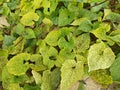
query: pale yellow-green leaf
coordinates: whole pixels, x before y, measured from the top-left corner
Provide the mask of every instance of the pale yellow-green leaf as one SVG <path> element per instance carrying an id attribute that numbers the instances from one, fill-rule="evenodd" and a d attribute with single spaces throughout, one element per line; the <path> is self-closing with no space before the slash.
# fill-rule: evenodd
<path id="1" fill-rule="evenodd" d="M 7 64 L 7 68 L 9 73 L 15 75 L 19 75 L 17 76 L 21 75 L 24 75 L 29 68 L 29 66 L 27 62 L 27 60 L 31 59 L 30 58 L 30 54 L 26 53 L 21 53 L 19 54 L 18 54 L 9 60 Z"/>
<path id="2" fill-rule="evenodd" d="M 84 72 L 83 71 L 83 62 L 79 61 L 77 62 L 73 60 L 66 60 L 63 64 L 61 70 L 61 77 L 60 90 L 69 90 L 69 88 L 73 85 L 79 80 L 81 80 Z"/>
<path id="3" fill-rule="evenodd" d="M 34 25 L 34 21 L 38 21 L 39 17 L 37 14 L 38 13 L 31 12 L 30 12 L 26 13 L 26 14 L 22 16 L 21 21 L 21 23 L 25 25 L 26 26 L 30 26 Z"/>
<path id="4" fill-rule="evenodd" d="M 95 44 L 90 47 L 88 56 L 87 60 L 88 60 L 89 71 L 92 71 L 100 69 L 105 69 L 110 67 L 113 63 L 115 59 L 115 57 L 114 53 L 109 46 L 108 46 L 103 42 Z"/>
<path id="5" fill-rule="evenodd" d="M 37 85 L 41 84 L 42 80 L 41 78 L 41 74 L 33 70 L 32 69 L 32 73 L 35 80 L 36 84 L 39 84 Z"/>

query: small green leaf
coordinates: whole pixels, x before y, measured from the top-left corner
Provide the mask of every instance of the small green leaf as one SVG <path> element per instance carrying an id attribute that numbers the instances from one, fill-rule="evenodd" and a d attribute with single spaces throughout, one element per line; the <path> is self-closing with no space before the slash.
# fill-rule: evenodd
<path id="1" fill-rule="evenodd" d="M 80 61 L 76 62 L 73 60 L 66 60 L 63 64 L 63 65 L 61 69 L 61 79 L 60 90 L 69 90 L 69 88 L 73 85 L 79 80 L 81 80 L 84 72 L 83 71 L 83 63 Z"/>
<path id="2" fill-rule="evenodd" d="M 65 38 L 63 37 L 60 38 L 58 42 L 58 45 L 60 48 L 61 49 L 67 48 L 71 50 L 72 48 L 73 50 L 74 44 L 74 39 L 72 37 L 68 39 L 67 35 Z"/>
<path id="3" fill-rule="evenodd" d="M 43 21 L 43 23 L 51 26 L 53 25 L 53 23 L 50 19 L 46 18 L 44 18 Z"/>
<path id="4" fill-rule="evenodd" d="M 15 37 L 9 35 L 5 35 L 3 39 L 3 44 L 2 45 L 3 49 L 6 49 L 13 44 L 13 42 L 15 39 Z"/>
<path id="5" fill-rule="evenodd" d="M 116 59 L 110 68 L 111 75 L 113 80 L 116 81 L 120 81 L 120 74 L 119 76 L 120 70 L 120 53 L 119 53 L 116 58 Z"/>
<path id="6" fill-rule="evenodd" d="M 30 58 L 30 54 L 26 53 L 20 53 L 22 54 L 18 54 L 9 60 L 7 64 L 7 68 L 9 73 L 20 76 L 20 75 L 24 75 L 29 68 L 29 64 L 28 66 L 27 60 L 31 59 Z M 16 66 L 17 66 L 17 67 L 16 68 Z"/>
<path id="7" fill-rule="evenodd" d="M 29 39 L 36 38 L 35 34 L 33 30 L 29 28 L 26 28 L 23 35 L 26 39 Z"/>
<path id="8" fill-rule="evenodd" d="M 38 13 L 31 12 L 26 13 L 28 14 L 23 15 L 23 17 L 21 19 L 21 23 L 26 26 L 30 26 L 34 25 L 34 21 L 38 21 L 39 17 L 37 14 Z"/>
<path id="9" fill-rule="evenodd" d="M 18 26 L 15 27 L 15 33 L 19 34 L 17 35 L 22 35 L 25 30 L 24 26 L 20 23 L 16 25 Z"/>
<path id="10" fill-rule="evenodd" d="M 115 56 L 113 52 L 110 47 L 109 47 L 104 43 L 103 42 L 95 44 L 90 47 L 88 56 L 87 60 L 88 60 L 89 71 L 92 71 L 100 69 L 105 69 L 110 67 L 113 63 L 115 59 Z"/>

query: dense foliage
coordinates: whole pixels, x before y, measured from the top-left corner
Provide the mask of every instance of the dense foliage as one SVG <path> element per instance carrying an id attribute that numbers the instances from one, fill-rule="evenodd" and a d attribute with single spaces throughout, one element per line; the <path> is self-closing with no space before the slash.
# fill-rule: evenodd
<path id="1" fill-rule="evenodd" d="M 60 85 L 60 90 L 67 90 L 77 82 L 82 83 L 83 78 L 91 77 L 94 81 L 103 86 L 103 88 L 107 88 L 112 82 L 120 83 L 120 31 L 120 7 L 119 0 L 59 0 L 0 0 L 0 80 L 4 89 L 5 90 L 56 90 Z M 82 87 L 80 83 L 81 90 L 83 86 Z"/>

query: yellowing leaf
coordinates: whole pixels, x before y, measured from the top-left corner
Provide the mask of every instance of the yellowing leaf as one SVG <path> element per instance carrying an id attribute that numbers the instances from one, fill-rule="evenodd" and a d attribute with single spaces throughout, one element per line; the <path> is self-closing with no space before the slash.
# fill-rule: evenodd
<path id="1" fill-rule="evenodd" d="M 90 75 L 93 79 L 94 80 L 99 84 L 100 84 L 104 87 L 106 88 L 109 84 L 112 84 L 112 77 L 108 74 L 110 73 L 106 71 L 108 70 L 96 70 L 98 71 L 94 71 L 90 72 Z"/>
<path id="2" fill-rule="evenodd" d="M 28 60 L 30 59 L 30 54 L 26 53 L 20 53 L 22 54 L 18 54 L 12 58 L 8 61 L 7 66 L 8 72 L 12 74 L 20 76 L 18 75 L 24 75 L 29 68 L 27 61 Z"/>
<path id="3" fill-rule="evenodd" d="M 53 25 L 53 23 L 50 19 L 46 18 L 44 18 L 43 21 L 43 23 L 51 26 Z"/>
<path id="4" fill-rule="evenodd" d="M 21 23 L 25 25 L 26 26 L 30 26 L 34 25 L 34 21 L 38 21 L 39 17 L 37 14 L 38 13 L 30 12 L 26 13 L 28 14 L 23 15 L 23 17 L 21 19 Z"/>
<path id="5" fill-rule="evenodd" d="M 100 69 L 105 69 L 110 67 L 113 63 L 115 59 L 115 56 L 113 52 L 110 47 L 109 47 L 104 43 L 103 42 L 95 44 L 90 47 L 88 56 L 87 60 L 88 60 L 89 71 L 92 71 Z"/>
<path id="6" fill-rule="evenodd" d="M 58 30 L 54 30 L 52 31 L 46 36 L 45 41 L 48 45 L 52 46 L 56 46 L 58 44 L 58 40 L 60 36 L 60 32 Z"/>
<path id="7" fill-rule="evenodd" d="M 25 90 L 21 87 L 20 86 L 18 83 L 11 83 L 9 87 L 9 90 Z"/>
<path id="8" fill-rule="evenodd" d="M 62 68 L 61 69 L 61 79 L 60 90 L 69 90 L 69 88 L 77 82 L 77 81 L 82 79 L 83 73 L 83 62 L 79 61 L 77 62 L 73 60 L 66 60 L 63 64 Z"/>
<path id="9" fill-rule="evenodd" d="M 39 84 L 37 85 L 41 84 L 42 80 L 41 78 L 41 74 L 40 74 L 37 72 L 33 70 L 32 69 L 32 73 L 35 80 L 36 84 Z"/>
<path id="10" fill-rule="evenodd" d="M 95 30 L 92 31 L 93 34 L 98 38 L 102 40 L 107 40 L 107 35 L 106 34 L 109 30 L 110 32 L 110 25 L 106 24 L 101 24 L 100 27 Z"/>

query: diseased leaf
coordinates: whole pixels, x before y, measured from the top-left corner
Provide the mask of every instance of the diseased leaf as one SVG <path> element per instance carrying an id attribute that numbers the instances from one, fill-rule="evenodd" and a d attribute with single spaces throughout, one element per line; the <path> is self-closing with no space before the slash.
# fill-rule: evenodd
<path id="1" fill-rule="evenodd" d="M 119 76 L 120 70 L 119 72 L 120 68 L 120 54 L 118 54 L 115 61 L 114 62 L 110 68 L 110 72 L 113 80 L 116 81 L 120 81 L 120 74 Z"/>
<path id="2" fill-rule="evenodd" d="M 30 26 L 34 25 L 34 21 L 38 21 L 39 17 L 37 14 L 38 13 L 31 12 L 29 12 L 24 15 L 23 16 L 21 19 L 21 23 L 26 26 Z"/>
<path id="3" fill-rule="evenodd" d="M 90 75 L 93 79 L 94 80 L 98 83 L 101 84 L 105 89 L 108 85 L 112 84 L 112 77 L 108 74 L 110 73 L 105 70 L 96 70 L 98 71 L 94 71 L 90 72 Z"/>
<path id="4" fill-rule="evenodd" d="M 88 60 L 89 71 L 92 71 L 100 69 L 105 69 L 110 67 L 113 63 L 115 59 L 115 56 L 113 52 L 110 47 L 109 47 L 104 43 L 103 42 L 95 44 L 90 47 L 88 56 L 87 60 Z"/>
<path id="5" fill-rule="evenodd" d="M 9 73 L 11 74 L 21 76 L 19 75 L 24 75 L 29 68 L 28 62 L 27 62 L 30 58 L 30 54 L 26 53 L 20 53 L 22 54 L 18 54 L 9 60 L 7 64 L 7 68 Z M 16 68 L 16 66 L 17 66 L 17 67 Z"/>
<path id="6" fill-rule="evenodd" d="M 90 42 L 90 36 L 87 32 L 87 34 L 83 34 L 81 35 L 76 38 L 75 38 L 74 42 L 75 40 L 75 45 L 73 50 L 74 50 L 75 53 L 79 53 L 84 52 L 89 48 Z"/>
<path id="7" fill-rule="evenodd" d="M 73 85 L 79 80 L 81 80 L 84 72 L 83 71 L 83 62 L 80 61 L 76 62 L 73 60 L 66 60 L 63 64 L 61 70 L 61 79 L 60 90 L 69 90 L 69 88 Z"/>

